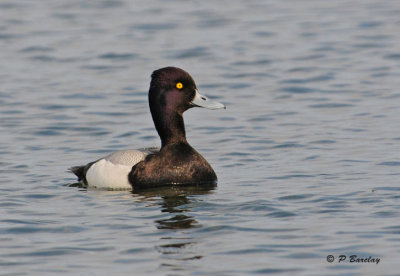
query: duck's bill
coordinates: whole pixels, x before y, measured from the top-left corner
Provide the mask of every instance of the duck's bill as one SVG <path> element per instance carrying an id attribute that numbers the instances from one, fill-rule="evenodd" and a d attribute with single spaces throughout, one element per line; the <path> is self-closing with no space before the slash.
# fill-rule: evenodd
<path id="1" fill-rule="evenodd" d="M 226 106 L 221 103 L 211 100 L 205 96 L 201 95 L 196 89 L 196 93 L 192 103 L 193 106 L 201 107 L 209 109 L 219 109 L 223 108 L 226 109 Z"/>

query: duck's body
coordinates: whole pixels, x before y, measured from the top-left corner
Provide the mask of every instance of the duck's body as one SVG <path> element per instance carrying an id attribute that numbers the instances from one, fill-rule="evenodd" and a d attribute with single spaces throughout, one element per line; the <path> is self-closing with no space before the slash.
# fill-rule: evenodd
<path id="1" fill-rule="evenodd" d="M 79 166 L 69 169 L 85 184 L 92 187 L 114 189 L 151 188 L 166 185 L 175 185 L 209 183 L 216 183 L 217 177 L 214 171 L 207 161 L 194 149 L 189 145 L 186 139 L 183 117 L 183 112 L 192 107 L 197 106 L 213 109 L 224 108 L 222 104 L 211 101 L 198 93 L 195 83 L 189 74 L 181 69 L 172 67 L 166 67 L 153 72 L 149 93 L 149 104 L 154 123 L 161 139 L 162 146 L 160 150 L 154 148 L 138 150 L 127 150 L 115 152 L 105 157 L 84 166 Z"/>
<path id="2" fill-rule="evenodd" d="M 130 183 L 135 183 L 135 187 L 142 188 L 148 188 L 168 184 L 184 184 L 207 183 L 217 182 L 217 177 L 214 171 L 207 161 L 194 149 L 187 143 L 182 142 L 171 144 L 169 144 L 162 147 L 159 153 L 150 155 L 147 156 L 144 161 L 140 162 L 133 167 L 128 178 Z"/>
<path id="3" fill-rule="evenodd" d="M 78 176 L 78 180 L 83 182 L 84 184 L 92 187 L 110 189 L 132 189 L 132 185 L 128 181 L 128 175 L 131 171 L 133 166 L 144 160 L 147 155 L 159 152 L 159 148 L 145 148 L 147 149 L 125 150 L 114 152 L 98 160 L 83 166 L 78 166 L 70 168 L 73 173 Z"/>

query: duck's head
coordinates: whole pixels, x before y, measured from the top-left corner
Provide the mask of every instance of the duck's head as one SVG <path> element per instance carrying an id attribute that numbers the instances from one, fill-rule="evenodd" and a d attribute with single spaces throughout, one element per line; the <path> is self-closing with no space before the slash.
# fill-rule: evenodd
<path id="1" fill-rule="evenodd" d="M 225 108 L 225 106 L 219 102 L 213 101 L 200 94 L 193 79 L 190 74 L 180 68 L 172 67 L 164 67 L 153 72 L 150 85 L 149 98 L 149 102 L 152 113 L 154 109 L 160 110 L 174 110 L 180 114 L 192 107 L 201 107 L 209 109 L 216 109 Z"/>
<path id="2" fill-rule="evenodd" d="M 154 123 L 162 142 L 162 146 L 179 141 L 186 141 L 184 122 L 182 117 L 183 112 L 192 107 L 202 107 L 210 109 L 215 109 L 226 108 L 223 104 L 213 101 L 202 95 L 198 91 L 195 83 L 192 77 L 184 70 L 174 67 L 164 67 L 153 72 L 149 92 L 149 104 Z"/>

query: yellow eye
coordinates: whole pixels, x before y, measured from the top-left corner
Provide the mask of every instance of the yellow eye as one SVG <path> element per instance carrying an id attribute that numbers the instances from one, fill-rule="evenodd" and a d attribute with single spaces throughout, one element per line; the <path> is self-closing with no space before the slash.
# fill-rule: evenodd
<path id="1" fill-rule="evenodd" d="M 178 89 L 182 89 L 183 88 L 183 84 L 180 82 L 179 81 L 176 85 L 177 90 Z"/>

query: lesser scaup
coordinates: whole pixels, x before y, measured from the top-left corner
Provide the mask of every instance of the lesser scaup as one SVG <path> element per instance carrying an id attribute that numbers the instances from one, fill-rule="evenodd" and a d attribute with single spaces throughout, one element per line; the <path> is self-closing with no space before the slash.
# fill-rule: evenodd
<path id="1" fill-rule="evenodd" d="M 166 67 L 153 72 L 148 96 L 150 109 L 156 129 L 161 139 L 161 149 L 153 148 L 137 150 L 128 150 L 118 151 L 98 160 L 83 166 L 77 166 L 69 169 L 78 177 L 78 180 L 91 187 L 114 189 L 135 189 L 149 188 L 167 185 L 210 183 L 216 183 L 217 177 L 211 166 L 198 152 L 189 145 L 186 139 L 183 116 L 183 112 L 193 107 L 202 107 L 210 109 L 226 108 L 223 104 L 210 100 L 199 93 L 192 77 L 184 70 L 174 67 Z"/>

